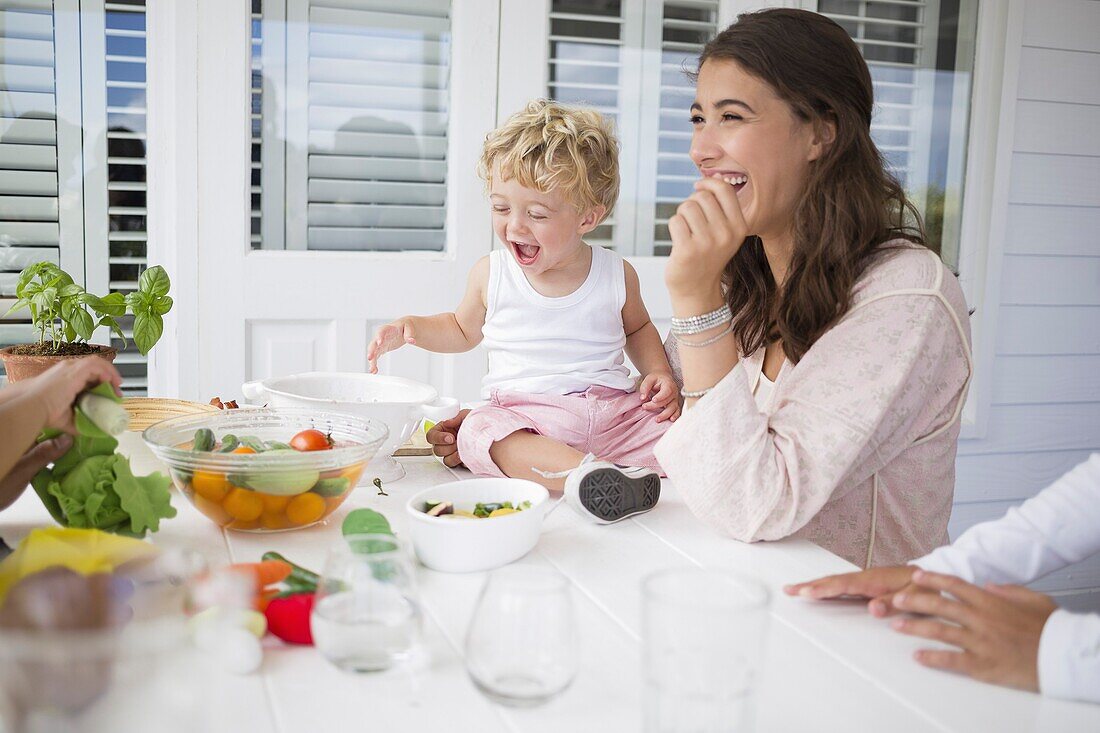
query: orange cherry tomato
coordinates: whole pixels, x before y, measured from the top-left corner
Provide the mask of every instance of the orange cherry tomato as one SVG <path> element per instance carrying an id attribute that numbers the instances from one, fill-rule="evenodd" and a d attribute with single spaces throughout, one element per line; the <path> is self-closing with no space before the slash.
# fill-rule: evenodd
<path id="1" fill-rule="evenodd" d="M 280 512 L 273 512 L 265 511 L 261 514 L 260 521 L 260 527 L 273 530 L 289 528 L 290 522 L 286 515 Z"/>
<path id="2" fill-rule="evenodd" d="M 263 505 L 265 513 L 281 513 L 286 509 L 291 497 L 274 495 L 270 494 L 258 493 Z"/>
<path id="3" fill-rule="evenodd" d="M 255 454 L 256 452 L 255 450 L 247 446 L 239 446 L 231 452 L 234 454 Z"/>
<path id="4" fill-rule="evenodd" d="M 226 512 L 236 519 L 250 522 L 259 518 L 263 511 L 263 502 L 255 492 L 240 488 L 233 488 L 225 498 L 222 505 Z"/>
<path id="5" fill-rule="evenodd" d="M 220 503 L 211 501 L 198 494 L 193 497 L 194 507 L 218 525 L 223 527 L 231 522 L 233 518 L 227 513 Z"/>
<path id="6" fill-rule="evenodd" d="M 324 450 L 332 449 L 333 443 L 330 436 L 316 429 L 308 429 L 297 433 L 291 440 L 289 444 L 293 449 L 304 452 Z"/>
<path id="7" fill-rule="evenodd" d="M 191 483 L 195 493 L 210 501 L 219 503 L 224 499 L 230 488 L 225 474 L 200 470 L 195 472 L 192 478 Z"/>
<path id="8" fill-rule="evenodd" d="M 323 497 L 313 492 L 306 492 L 292 498 L 286 508 L 286 517 L 294 524 L 300 526 L 310 524 L 319 520 L 324 514 L 327 508 Z"/>

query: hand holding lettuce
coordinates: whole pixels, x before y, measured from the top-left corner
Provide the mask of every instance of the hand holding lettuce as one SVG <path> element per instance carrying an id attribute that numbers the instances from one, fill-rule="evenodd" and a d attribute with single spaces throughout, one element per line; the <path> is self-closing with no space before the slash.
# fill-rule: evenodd
<path id="1" fill-rule="evenodd" d="M 115 452 L 119 442 L 112 436 L 123 431 L 129 422 L 126 412 L 109 384 L 102 384 L 82 395 L 75 409 L 74 422 L 76 431 L 72 448 L 49 468 L 43 469 L 33 478 L 31 484 L 54 519 L 63 526 L 94 529 L 141 538 L 148 531 L 158 531 L 160 519 L 174 517 L 177 513 L 170 503 L 169 478 L 159 473 L 137 478 L 132 474 L 128 458 Z M 42 440 L 57 436 L 58 431 L 45 431 Z"/>

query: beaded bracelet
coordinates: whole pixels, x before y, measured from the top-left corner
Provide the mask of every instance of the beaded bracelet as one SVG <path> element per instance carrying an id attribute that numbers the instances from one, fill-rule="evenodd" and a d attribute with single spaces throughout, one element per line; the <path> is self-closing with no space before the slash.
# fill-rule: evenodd
<path id="1" fill-rule="evenodd" d="M 703 332 L 720 325 L 732 321 L 732 313 L 729 306 L 726 304 L 715 310 L 704 314 L 683 318 L 672 317 L 671 322 L 671 332 L 675 335 L 691 335 Z"/>
<path id="2" fill-rule="evenodd" d="M 730 325 L 720 333 L 712 337 L 700 342 L 692 342 L 683 340 L 674 334 L 674 339 L 678 345 L 695 348 L 704 347 L 714 344 L 733 332 L 733 327 Z"/>
<path id="3" fill-rule="evenodd" d="M 711 391 L 712 388 L 706 388 L 706 389 L 695 391 L 681 390 L 681 396 L 686 399 L 697 399 L 702 397 Z"/>

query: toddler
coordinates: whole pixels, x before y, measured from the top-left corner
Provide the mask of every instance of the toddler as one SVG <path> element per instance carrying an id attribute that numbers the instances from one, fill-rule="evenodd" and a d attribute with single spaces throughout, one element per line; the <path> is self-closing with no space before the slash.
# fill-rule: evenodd
<path id="1" fill-rule="evenodd" d="M 659 336 L 641 299 L 638 273 L 616 253 L 582 240 L 610 214 L 619 193 L 618 144 L 606 119 L 596 111 L 536 99 L 487 136 L 478 168 L 490 198 L 494 231 L 503 246 L 477 262 L 469 275 L 466 293 L 455 312 L 424 317 L 406 316 L 380 328 L 367 350 L 373 374 L 380 356 L 409 343 L 434 352 L 466 352 L 484 341 L 490 363 L 481 394 L 489 403 L 469 413 L 459 429 L 457 445 L 464 464 L 476 474 L 528 478 L 564 495 L 567 502 L 584 515 L 604 524 L 653 508 L 660 494 L 660 472 L 652 447 L 680 412 L 679 392 Z M 637 385 L 625 364 L 624 351 L 643 376 Z"/>

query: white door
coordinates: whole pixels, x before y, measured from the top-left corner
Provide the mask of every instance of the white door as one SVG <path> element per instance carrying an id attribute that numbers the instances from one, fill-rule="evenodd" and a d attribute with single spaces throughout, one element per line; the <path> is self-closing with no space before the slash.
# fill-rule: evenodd
<path id="1" fill-rule="evenodd" d="M 199 0 L 195 5 L 154 0 L 149 4 L 151 47 L 164 52 L 150 59 L 151 128 L 171 145 L 150 152 L 150 178 L 158 182 L 150 206 L 150 248 L 171 265 L 178 306 L 166 325 L 166 348 L 157 350 L 151 392 L 201 399 L 238 397 L 245 380 L 312 370 L 366 371 L 367 342 L 377 326 L 405 313 L 427 314 L 454 309 L 463 293 L 467 271 L 491 247 L 490 219 L 474 169 L 484 135 L 494 125 L 498 6 L 490 0 L 253 0 L 251 16 L 246 3 Z M 485 367 L 484 354 L 436 355 L 408 347 L 382 360 L 381 371 L 432 383 L 443 395 L 474 399 Z"/>

